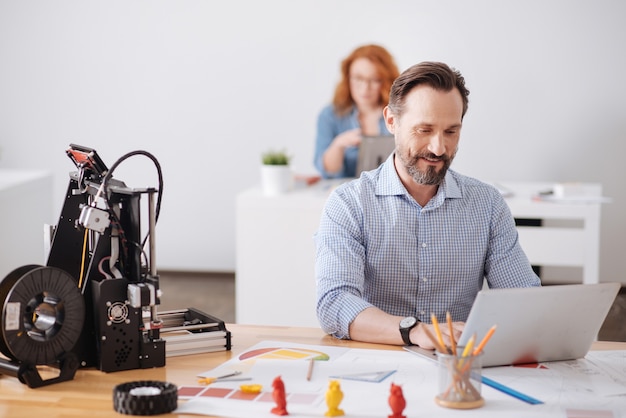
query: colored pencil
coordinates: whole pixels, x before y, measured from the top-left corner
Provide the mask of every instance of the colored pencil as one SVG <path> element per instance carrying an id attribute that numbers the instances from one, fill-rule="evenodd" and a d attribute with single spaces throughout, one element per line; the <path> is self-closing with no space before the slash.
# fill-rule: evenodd
<path id="1" fill-rule="evenodd" d="M 491 337 L 495 331 L 496 329 L 496 325 L 493 325 L 488 331 L 476 348 L 472 354 L 477 355 L 482 352 L 482 351 L 484 347 Z"/>
<path id="2" fill-rule="evenodd" d="M 473 346 L 475 342 L 476 336 L 474 335 L 472 335 L 468 341 L 466 346 L 462 354 L 462 357 L 465 357 L 469 355 L 472 351 Z"/>
<path id="3" fill-rule="evenodd" d="M 484 376 L 482 376 L 481 379 L 482 383 L 499 391 L 504 393 L 517 399 L 533 405 L 543 404 L 544 402 L 530 396 L 526 395 L 511 388 L 495 381 Z"/>
<path id="4" fill-rule="evenodd" d="M 442 347 L 437 340 L 428 329 L 425 325 L 423 328 L 424 332 L 431 341 L 435 347 L 437 351 L 441 352 L 442 353 L 447 353 L 445 346 Z"/>
<path id="5" fill-rule="evenodd" d="M 457 355 L 456 346 L 456 342 L 454 336 L 454 330 L 453 328 L 451 315 L 449 311 L 446 314 L 446 318 L 448 325 L 450 335 L 451 347 L 450 346 L 453 355 Z"/>
<path id="6" fill-rule="evenodd" d="M 312 376 L 315 359 L 313 358 L 311 358 L 309 362 L 309 366 L 307 371 L 306 380 L 309 381 L 310 381 Z"/>
<path id="7" fill-rule="evenodd" d="M 438 340 L 440 345 L 444 350 L 442 353 L 447 353 L 447 351 L 446 346 L 444 342 L 436 315 L 433 312 L 431 315 L 431 321 L 434 327 L 436 334 Z"/>

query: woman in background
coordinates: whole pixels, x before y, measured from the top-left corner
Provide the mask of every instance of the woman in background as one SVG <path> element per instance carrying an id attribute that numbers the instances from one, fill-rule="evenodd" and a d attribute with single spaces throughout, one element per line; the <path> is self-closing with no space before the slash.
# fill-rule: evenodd
<path id="1" fill-rule="evenodd" d="M 323 178 L 355 177 L 359 145 L 363 136 L 389 135 L 383 119 L 382 109 L 388 103 L 390 86 L 400 73 L 391 54 L 383 47 L 376 45 L 366 45 L 357 48 L 341 62 L 341 79 L 335 90 L 333 101 L 321 111 L 318 117 L 315 156 L 314 164 Z"/>

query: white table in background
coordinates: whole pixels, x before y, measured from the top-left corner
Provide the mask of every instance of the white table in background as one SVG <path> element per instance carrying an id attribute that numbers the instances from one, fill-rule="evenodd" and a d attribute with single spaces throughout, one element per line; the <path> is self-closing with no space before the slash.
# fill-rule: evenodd
<path id="1" fill-rule="evenodd" d="M 335 181 L 323 181 L 309 187 L 278 196 L 265 196 L 260 187 L 244 191 L 237 196 L 236 209 L 236 322 L 252 324 L 300 326 L 319 326 L 315 314 L 315 277 L 314 270 L 315 250 L 312 236 L 317 229 L 322 209 L 331 190 L 339 183 Z M 538 192 L 551 189 L 554 183 L 540 182 L 500 182 L 501 185 L 512 191 L 513 195 L 506 198 L 514 217 L 520 219 L 542 219 L 542 227 L 518 226 L 520 242 L 533 265 L 582 268 L 583 283 L 595 283 L 599 281 L 600 202 L 549 202 L 532 199 Z M 599 197 L 602 187 L 598 184 L 586 184 Z"/>
<path id="2" fill-rule="evenodd" d="M 9 169 L 0 169 L 0 280 L 16 268 L 29 264 L 45 264 L 44 225 L 51 222 L 50 216 L 52 212 L 52 187 L 53 183 L 51 174 L 46 172 Z"/>

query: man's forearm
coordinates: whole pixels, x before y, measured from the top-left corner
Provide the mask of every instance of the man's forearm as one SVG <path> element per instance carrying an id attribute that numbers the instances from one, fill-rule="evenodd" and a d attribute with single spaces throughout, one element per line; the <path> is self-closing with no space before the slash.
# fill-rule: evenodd
<path id="1" fill-rule="evenodd" d="M 351 340 L 375 343 L 395 345 L 404 345 L 399 328 L 402 317 L 391 315 L 375 307 L 371 307 L 362 311 L 349 326 Z M 429 338 L 423 328 L 428 328 L 431 335 L 435 334 L 432 324 L 420 323 L 410 331 L 410 338 L 412 343 L 427 349 L 431 349 L 435 348 L 433 341 Z M 450 329 L 446 326 L 444 326 L 439 329 L 445 346 L 450 346 Z M 465 324 L 461 322 L 453 322 L 454 339 L 458 341 Z"/>
<path id="2" fill-rule="evenodd" d="M 379 309 L 374 307 L 370 307 L 362 311 L 359 314 L 350 325 L 350 337 L 352 340 L 375 343 L 398 345 L 404 344 L 399 331 L 399 323 L 402 318 L 397 316 L 390 315 Z"/>

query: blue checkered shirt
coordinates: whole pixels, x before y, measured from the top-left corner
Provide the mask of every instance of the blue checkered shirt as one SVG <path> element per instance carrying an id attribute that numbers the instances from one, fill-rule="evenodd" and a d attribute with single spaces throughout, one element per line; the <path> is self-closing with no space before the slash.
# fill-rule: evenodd
<path id="1" fill-rule="evenodd" d="M 539 281 L 519 243 L 514 221 L 506 202 L 494 187 L 450 170 L 435 195 L 423 208 L 413 199 L 402 184 L 395 170 L 392 156 L 377 169 L 363 173 L 361 177 L 338 187 L 327 200 L 315 238 L 316 249 L 317 315 L 323 330 L 339 338 L 349 338 L 349 325 L 362 310 L 375 306 L 392 315 L 415 316 L 421 321 L 430 323 L 430 313 L 435 313 L 440 321 L 445 321 L 446 310 L 450 312 L 454 321 L 465 321 L 478 291 L 482 288 L 484 278 L 491 288 L 541 286 Z"/>

